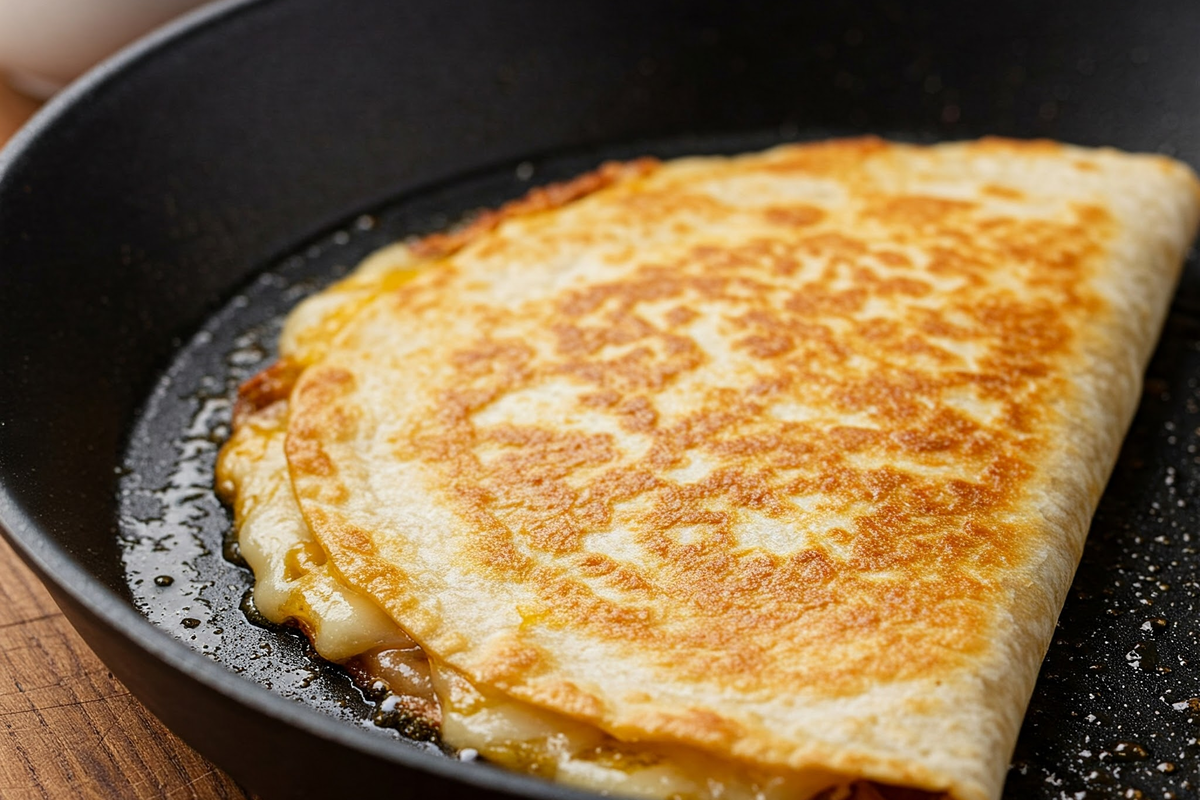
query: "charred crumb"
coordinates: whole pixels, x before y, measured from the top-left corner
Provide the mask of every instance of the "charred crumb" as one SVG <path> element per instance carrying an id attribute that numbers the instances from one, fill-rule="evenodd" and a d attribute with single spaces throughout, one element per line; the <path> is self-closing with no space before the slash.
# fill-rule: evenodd
<path id="1" fill-rule="evenodd" d="M 429 717 L 430 710 L 427 705 L 416 698 L 391 695 L 380 702 L 372 716 L 372 722 L 379 727 L 396 729 L 407 738 L 441 745 L 440 725 Z"/>
<path id="2" fill-rule="evenodd" d="M 366 699 L 375 706 L 371 719 L 376 726 L 398 730 L 407 738 L 433 743 L 448 753 L 453 754 L 441 741 L 441 712 L 436 699 L 398 693 L 393 691 L 386 681 L 371 673 L 366 667 L 361 657 L 349 660 L 342 666 L 350 675 Z"/>

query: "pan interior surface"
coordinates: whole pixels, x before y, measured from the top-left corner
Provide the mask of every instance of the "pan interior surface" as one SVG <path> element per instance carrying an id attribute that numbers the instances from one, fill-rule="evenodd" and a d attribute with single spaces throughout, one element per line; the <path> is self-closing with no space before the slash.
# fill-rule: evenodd
<path id="1" fill-rule="evenodd" d="M 238 561 L 230 514 L 213 493 L 213 468 L 218 448 L 228 434 L 232 399 L 239 383 L 270 363 L 284 315 L 301 299 L 340 277 L 374 249 L 406 237 L 442 229 L 476 209 L 494 207 L 539 183 L 570 178 L 607 159 L 749 151 L 787 140 L 823 138 L 837 132 L 786 128 L 745 134 L 653 140 L 510 163 L 411 193 L 299 245 L 244 286 L 187 341 L 162 373 L 133 426 L 121 471 L 119 533 L 126 579 L 137 608 L 155 624 L 232 671 L 349 724 L 365 727 L 403 747 L 440 752 L 434 744 L 412 738 L 339 668 L 320 661 L 299 631 L 257 623 L 248 599 L 253 577 Z M 1200 688 L 1196 673 L 1198 587 L 1194 575 L 1196 515 L 1188 501 L 1200 485 L 1200 287 L 1200 263 L 1191 259 L 1148 378 L 1146 395 L 1093 526 L 1086 551 L 1022 730 L 1005 793 L 1007 799 L 1112 796 L 1182 798 L 1197 790 L 1200 761 L 1195 725 L 1200 716 Z"/>

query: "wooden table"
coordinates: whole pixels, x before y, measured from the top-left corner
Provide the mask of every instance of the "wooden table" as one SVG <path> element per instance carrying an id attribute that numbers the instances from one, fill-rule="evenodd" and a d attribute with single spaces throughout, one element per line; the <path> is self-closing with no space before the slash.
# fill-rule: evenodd
<path id="1" fill-rule="evenodd" d="M 165 729 L 111 674 L 82 641 L 32 574 L 20 562 L 8 545 L 0 538 L 0 798 L 7 800 L 78 798 L 149 798 L 246 800 L 247 796 L 230 778 Z M 36 108 L 36 103 L 13 92 L 0 81 L 0 144 L 7 139 Z"/>

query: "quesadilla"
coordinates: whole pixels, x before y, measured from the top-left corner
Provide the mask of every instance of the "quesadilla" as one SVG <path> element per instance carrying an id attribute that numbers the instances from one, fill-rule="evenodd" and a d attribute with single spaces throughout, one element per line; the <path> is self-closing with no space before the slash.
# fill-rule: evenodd
<path id="1" fill-rule="evenodd" d="M 998 798 L 1020 722 L 1097 503 L 1140 395 L 1141 379 L 1200 213 L 1200 186 L 1188 167 L 1162 157 L 995 139 L 923 147 L 862 139 L 780 147 L 758 154 L 616 164 L 483 215 L 465 228 L 380 252 L 351 277 L 296 309 L 283 333 L 280 363 L 244 386 L 234 436 L 221 455 L 219 482 L 232 503 L 262 612 L 305 628 L 321 653 L 392 686 L 402 710 L 438 729 L 446 745 L 578 786 L 644 797 Z"/>

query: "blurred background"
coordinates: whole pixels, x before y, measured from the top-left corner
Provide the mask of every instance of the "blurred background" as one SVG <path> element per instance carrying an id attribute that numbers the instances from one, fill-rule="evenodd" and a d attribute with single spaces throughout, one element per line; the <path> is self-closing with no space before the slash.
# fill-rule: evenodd
<path id="1" fill-rule="evenodd" d="M 0 0 L 0 70 L 8 86 L 27 96 L 44 99 L 81 74 L 93 65 L 134 39 L 188 10 L 202 4 L 205 0 L 30 0 Z M 6 99 L 5 108 L 13 102 Z"/>
<path id="2" fill-rule="evenodd" d="M 130 42 L 208 0 L 0 0 L 0 146 L 4 143 L 43 101 L 97 63 Z"/>

